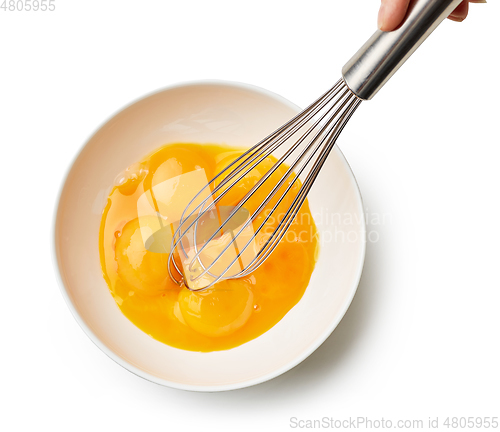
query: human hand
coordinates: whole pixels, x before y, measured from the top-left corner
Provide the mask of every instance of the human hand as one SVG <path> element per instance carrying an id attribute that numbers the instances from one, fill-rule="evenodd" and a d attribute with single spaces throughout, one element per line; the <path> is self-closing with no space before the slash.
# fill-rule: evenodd
<path id="1" fill-rule="evenodd" d="M 387 31 L 391 31 L 395 29 L 400 25 L 406 14 L 410 0 L 382 0 L 382 4 L 378 16 L 378 26 L 380 30 Z M 468 13 L 469 3 L 486 3 L 486 0 L 465 0 L 452 12 L 448 18 L 454 21 L 461 22 L 467 17 Z"/>

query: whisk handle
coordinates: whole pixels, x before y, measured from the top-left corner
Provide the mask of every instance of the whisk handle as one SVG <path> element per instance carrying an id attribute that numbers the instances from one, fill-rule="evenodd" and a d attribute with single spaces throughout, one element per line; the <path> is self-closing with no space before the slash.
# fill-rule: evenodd
<path id="1" fill-rule="evenodd" d="M 360 99 L 369 100 L 374 96 L 444 19 L 460 4 L 462 0 L 412 0 L 402 25 L 394 31 L 389 32 L 377 31 L 365 44 L 346 64 L 341 71 L 347 85 Z"/>

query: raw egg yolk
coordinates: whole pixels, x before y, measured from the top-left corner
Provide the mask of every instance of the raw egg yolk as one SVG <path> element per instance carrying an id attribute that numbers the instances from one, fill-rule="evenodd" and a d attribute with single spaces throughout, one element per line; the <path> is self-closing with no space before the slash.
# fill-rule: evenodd
<path id="1" fill-rule="evenodd" d="M 232 334 L 243 326 L 251 316 L 253 308 L 253 294 L 249 286 L 243 282 L 230 280 L 226 280 L 218 284 L 213 288 L 200 292 L 193 292 L 185 288 L 179 293 L 179 303 L 181 311 L 186 323 L 194 330 L 206 336 L 213 337 L 226 336 Z"/>
<path id="2" fill-rule="evenodd" d="M 201 169 L 206 171 L 208 179 L 212 178 L 215 167 L 215 162 L 208 158 L 204 152 L 198 151 L 197 147 L 191 146 L 180 145 L 178 146 L 171 146 L 163 147 L 152 155 L 149 165 L 149 172 L 144 181 L 144 186 L 145 190 L 155 186 L 164 181 L 180 175 Z"/>
<path id="3" fill-rule="evenodd" d="M 117 264 L 117 272 L 121 280 L 131 288 L 137 290 L 142 293 L 151 295 L 161 293 L 172 283 L 169 276 L 167 266 L 168 254 L 154 253 L 146 249 L 145 242 L 154 231 L 158 223 L 157 219 L 151 216 L 134 219 L 126 223 L 116 240 L 115 251 L 115 256 Z"/>

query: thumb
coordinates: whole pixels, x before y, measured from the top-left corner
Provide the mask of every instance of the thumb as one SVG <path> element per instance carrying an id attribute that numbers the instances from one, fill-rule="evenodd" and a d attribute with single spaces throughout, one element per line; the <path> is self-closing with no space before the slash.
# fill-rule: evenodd
<path id="1" fill-rule="evenodd" d="M 385 31 L 391 31 L 395 29 L 400 25 L 404 18 L 408 9 L 409 1 L 411 0 L 383 0 L 379 11 L 378 20 L 378 26 L 380 30 Z"/>

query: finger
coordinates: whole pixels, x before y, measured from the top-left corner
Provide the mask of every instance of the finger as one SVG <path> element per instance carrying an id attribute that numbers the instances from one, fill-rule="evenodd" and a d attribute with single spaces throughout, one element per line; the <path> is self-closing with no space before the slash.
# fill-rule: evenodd
<path id="1" fill-rule="evenodd" d="M 448 18 L 453 21 L 462 22 L 467 17 L 469 8 L 469 1 L 463 1 L 450 15 Z"/>
<path id="2" fill-rule="evenodd" d="M 383 0 L 379 11 L 378 22 L 378 26 L 380 30 L 387 31 L 391 31 L 395 29 L 400 25 L 404 18 L 406 14 L 410 0 Z"/>

